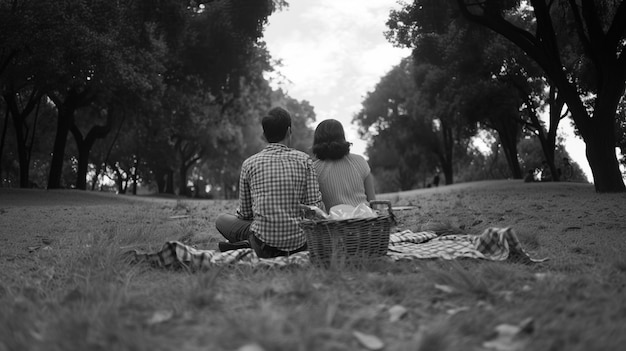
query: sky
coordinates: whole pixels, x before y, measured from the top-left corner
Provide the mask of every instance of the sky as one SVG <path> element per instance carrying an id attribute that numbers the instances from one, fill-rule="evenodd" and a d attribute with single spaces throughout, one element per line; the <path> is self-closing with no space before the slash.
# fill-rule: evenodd
<path id="1" fill-rule="evenodd" d="M 343 124 L 348 141 L 353 143 L 352 152 L 364 155 L 367 142 L 359 137 L 356 126 L 352 124 L 353 116 L 361 110 L 361 103 L 368 92 L 372 91 L 378 81 L 405 57 L 410 56 L 410 49 L 394 47 L 384 36 L 389 10 L 402 8 L 395 0 L 289 0 L 289 7 L 271 15 L 264 33 L 264 38 L 272 58 L 282 60 L 282 66 L 276 69 L 284 78 L 278 86 L 287 92 L 294 99 L 307 101 L 314 107 L 317 123 L 330 118 L 338 120 Z M 558 128 L 566 137 L 566 149 L 590 178 L 591 172 L 584 154 L 584 142 L 573 135 L 569 121 L 563 120 Z"/>

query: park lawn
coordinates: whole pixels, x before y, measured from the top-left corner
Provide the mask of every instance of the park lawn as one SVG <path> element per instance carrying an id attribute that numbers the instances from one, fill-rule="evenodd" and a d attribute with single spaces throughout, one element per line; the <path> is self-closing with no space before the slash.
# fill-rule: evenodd
<path id="1" fill-rule="evenodd" d="M 205 271 L 165 270 L 128 262 L 124 252 L 135 247 L 154 252 L 167 240 L 178 240 L 213 250 L 220 239 L 212 223 L 220 212 L 235 212 L 236 201 L 139 198 L 91 192 L 0 189 L 0 350 L 363 350 L 381 348 L 391 350 L 621 350 L 626 344 L 626 194 L 595 194 L 592 185 L 569 183 L 524 183 L 520 181 L 490 181 L 455 185 L 380 196 L 399 206 L 416 206 L 413 210 L 397 211 L 398 229 L 418 230 L 433 229 L 479 235 L 487 227 L 512 227 L 531 256 L 551 260 L 531 265 L 468 259 L 455 260 L 373 261 L 358 267 L 350 266 L 328 270 L 313 267 L 253 268 L 240 265 L 221 266 Z M 496 332 L 504 325 L 524 327 L 511 341 Z"/>

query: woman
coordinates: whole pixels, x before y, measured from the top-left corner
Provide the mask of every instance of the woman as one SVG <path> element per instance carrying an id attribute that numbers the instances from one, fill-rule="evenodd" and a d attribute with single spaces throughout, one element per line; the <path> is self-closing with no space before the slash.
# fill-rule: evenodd
<path id="1" fill-rule="evenodd" d="M 323 202 L 327 211 L 337 204 L 345 204 L 356 206 L 364 202 L 375 200 L 375 194 L 373 180 L 369 166 L 365 159 L 361 156 L 349 153 L 351 144 L 346 141 L 343 127 L 339 121 L 332 119 L 321 121 L 315 131 L 312 151 L 316 158 L 314 162 Z"/>

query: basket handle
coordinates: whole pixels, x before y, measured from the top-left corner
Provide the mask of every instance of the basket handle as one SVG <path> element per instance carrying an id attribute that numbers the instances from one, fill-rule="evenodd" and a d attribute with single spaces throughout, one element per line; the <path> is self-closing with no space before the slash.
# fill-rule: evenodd
<path id="1" fill-rule="evenodd" d="M 377 205 L 386 205 L 388 214 L 390 216 L 392 225 L 396 225 L 397 223 L 395 216 L 392 210 L 391 202 L 387 200 L 373 200 L 371 201 L 370 202 L 370 208 L 375 209 L 376 204 Z"/>
<path id="2" fill-rule="evenodd" d="M 370 208 L 375 209 L 375 206 L 378 205 L 386 205 L 388 213 L 393 216 L 391 202 L 387 200 L 371 200 L 370 203 Z"/>
<path id="3" fill-rule="evenodd" d="M 315 219 L 317 215 L 318 216 L 325 218 L 328 216 L 320 209 L 313 206 L 310 206 L 302 204 L 298 204 L 300 211 L 301 216 L 306 219 Z"/>

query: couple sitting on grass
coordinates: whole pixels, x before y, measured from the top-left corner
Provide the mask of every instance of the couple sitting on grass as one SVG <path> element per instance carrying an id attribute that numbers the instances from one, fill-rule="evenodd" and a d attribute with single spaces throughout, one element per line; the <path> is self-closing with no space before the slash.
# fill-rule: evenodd
<path id="1" fill-rule="evenodd" d="M 220 252 L 242 248 L 252 248 L 259 258 L 270 258 L 290 255 L 307 249 L 306 238 L 298 223 L 300 218 L 300 204 L 327 209 L 339 204 L 357 205 L 375 199 L 374 185 L 369 166 L 363 157 L 350 153 L 350 144 L 345 139 L 344 131 L 341 123 L 335 120 L 325 120 L 315 129 L 313 151 L 316 158 L 314 162 L 306 153 L 290 148 L 292 134 L 290 113 L 284 109 L 278 107 L 270 110 L 262 120 L 263 134 L 269 144 L 261 151 L 245 160 L 242 166 L 239 183 L 239 207 L 236 214 L 221 214 L 216 221 L 216 228 L 229 242 L 219 242 Z"/>

